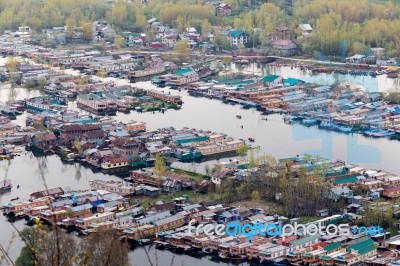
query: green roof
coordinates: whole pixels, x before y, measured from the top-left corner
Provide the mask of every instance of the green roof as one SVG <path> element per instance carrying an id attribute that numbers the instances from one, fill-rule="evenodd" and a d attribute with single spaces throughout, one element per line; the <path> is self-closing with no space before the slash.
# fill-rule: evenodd
<path id="1" fill-rule="evenodd" d="M 181 144 L 195 142 L 205 141 L 209 139 L 208 136 L 200 136 L 202 137 L 198 137 L 183 139 L 178 140 L 174 141 L 178 144 Z"/>
<path id="2" fill-rule="evenodd" d="M 278 75 L 268 75 L 264 77 L 260 80 L 263 82 L 272 82 L 281 76 Z"/>
<path id="3" fill-rule="evenodd" d="M 322 255 L 318 257 L 320 258 L 319 259 L 328 261 L 332 259 L 330 256 L 326 255 Z"/>
<path id="4" fill-rule="evenodd" d="M 346 251 L 351 252 L 352 250 L 359 251 L 371 245 L 374 245 L 375 242 L 371 239 L 369 238 L 363 241 L 353 245 L 347 248 Z"/>
<path id="5" fill-rule="evenodd" d="M 368 246 L 364 248 L 363 248 L 358 251 L 361 255 L 366 254 L 372 251 L 377 249 L 377 247 L 373 244 Z"/>
<path id="6" fill-rule="evenodd" d="M 254 83 L 254 80 L 251 80 L 247 79 L 249 80 L 237 79 L 230 79 L 232 80 L 228 80 L 224 82 L 224 84 L 232 86 L 235 85 L 241 85 L 250 84 Z"/>
<path id="7" fill-rule="evenodd" d="M 243 30 L 231 30 L 233 31 L 229 31 L 228 34 L 229 37 L 239 37 L 244 34 L 245 34 L 247 33 Z"/>
<path id="8" fill-rule="evenodd" d="M 334 183 L 337 184 L 354 183 L 358 181 L 359 179 L 358 180 L 358 175 L 351 175 L 353 176 L 342 177 L 344 178 L 339 178 L 335 179 Z"/>
<path id="9" fill-rule="evenodd" d="M 327 172 L 326 172 L 325 176 L 327 177 L 340 176 L 344 175 L 348 173 L 348 170 L 345 168 L 343 168 L 339 170 L 331 170 Z"/>
<path id="10" fill-rule="evenodd" d="M 258 252 L 261 254 L 266 255 L 270 255 L 270 252 L 267 250 L 262 250 Z"/>
<path id="11" fill-rule="evenodd" d="M 303 83 L 303 81 L 299 79 L 293 78 L 289 78 L 287 79 L 286 79 L 284 83 L 287 84 L 291 85 L 295 85 L 299 83 L 299 82 L 302 83 Z"/>
<path id="12" fill-rule="evenodd" d="M 333 243 L 329 245 L 324 248 L 325 251 L 330 252 L 337 249 L 341 247 L 343 245 L 339 242 L 334 242 L 336 243 Z"/>
<path id="13" fill-rule="evenodd" d="M 308 253 L 303 254 L 303 257 L 311 257 L 312 255 L 312 254 L 308 252 Z"/>
<path id="14" fill-rule="evenodd" d="M 302 245 L 306 243 L 310 242 L 321 237 L 319 236 L 321 235 L 317 234 L 315 235 L 310 235 L 299 239 L 293 240 L 294 241 L 290 242 L 290 245 L 295 246 Z"/>
<path id="15" fill-rule="evenodd" d="M 174 74 L 179 75 L 183 75 L 188 73 L 193 72 L 193 69 L 188 67 L 189 68 L 182 68 L 174 72 Z"/>

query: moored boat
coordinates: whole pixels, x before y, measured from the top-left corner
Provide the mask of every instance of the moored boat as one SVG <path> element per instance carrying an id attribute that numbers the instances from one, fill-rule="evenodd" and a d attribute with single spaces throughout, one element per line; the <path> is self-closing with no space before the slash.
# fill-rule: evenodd
<path id="1" fill-rule="evenodd" d="M 0 192 L 3 192 L 11 190 L 12 186 L 12 181 L 10 179 L 6 179 L 0 182 Z"/>
<path id="2" fill-rule="evenodd" d="M 307 126 L 311 126 L 317 124 L 317 120 L 313 118 L 305 118 L 302 120 L 302 124 Z"/>

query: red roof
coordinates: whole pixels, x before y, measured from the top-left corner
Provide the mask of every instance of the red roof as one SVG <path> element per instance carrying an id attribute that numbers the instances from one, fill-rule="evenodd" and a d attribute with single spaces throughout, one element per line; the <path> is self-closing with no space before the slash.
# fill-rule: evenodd
<path id="1" fill-rule="evenodd" d="M 120 163 L 126 163 L 127 161 L 127 160 L 124 156 L 117 154 L 113 154 L 115 155 L 107 155 L 103 157 L 102 161 L 103 163 L 106 162 L 113 164 Z"/>
<path id="2" fill-rule="evenodd" d="M 319 248 L 323 248 L 327 246 L 329 244 L 326 242 L 321 242 L 317 243 L 313 245 L 312 244 L 312 249 L 315 250 L 317 250 Z"/>
<path id="3" fill-rule="evenodd" d="M 384 193 L 390 193 L 400 191 L 400 187 L 393 187 L 391 188 L 386 188 L 384 191 Z"/>
<path id="4" fill-rule="evenodd" d="M 297 239 L 297 236 L 293 235 L 286 237 L 284 240 L 282 239 L 276 241 L 276 244 L 281 245 L 287 245 L 292 241 Z"/>

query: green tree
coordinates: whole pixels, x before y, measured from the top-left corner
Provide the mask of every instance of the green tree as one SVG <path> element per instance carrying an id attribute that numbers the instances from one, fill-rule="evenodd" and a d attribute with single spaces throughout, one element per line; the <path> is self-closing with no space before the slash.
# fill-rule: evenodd
<path id="1" fill-rule="evenodd" d="M 189 45 L 187 41 L 178 41 L 177 43 L 176 41 L 174 48 L 174 52 L 179 60 L 180 60 L 180 62 L 186 61 L 188 58 L 190 53 L 190 49 Z"/>
<path id="2" fill-rule="evenodd" d="M 30 249 L 26 246 L 24 246 L 21 250 L 20 254 L 16 261 L 16 266 L 34 266 L 35 264 L 35 259 Z"/>
<path id="3" fill-rule="evenodd" d="M 106 74 L 106 70 L 103 68 L 99 69 L 97 72 L 97 76 L 102 77 L 100 78 L 105 78 L 107 73 Z"/>
<path id="4" fill-rule="evenodd" d="M 118 50 L 122 48 L 123 46 L 124 48 L 125 42 L 125 41 L 123 37 L 118 36 L 118 38 L 117 36 L 114 40 L 114 43 L 115 45 Z"/>
<path id="5" fill-rule="evenodd" d="M 208 35 L 209 34 L 210 34 L 212 30 L 212 26 L 208 20 L 203 20 L 201 26 L 201 33 L 203 37 L 207 37 Z"/>
<path id="6" fill-rule="evenodd" d="M 245 156 L 249 149 L 249 147 L 245 144 L 244 144 L 240 146 L 239 147 L 236 152 L 238 156 L 242 156 L 241 157 Z"/>
<path id="7" fill-rule="evenodd" d="M 157 153 L 155 160 L 154 168 L 154 172 L 156 175 L 158 179 L 160 185 L 161 187 L 162 182 L 162 178 L 165 173 L 167 172 L 167 168 L 166 163 L 164 159 L 161 154 L 162 153 Z"/>
<path id="8" fill-rule="evenodd" d="M 260 201 L 261 197 L 260 199 L 260 194 L 257 190 L 253 190 L 251 194 L 252 200 L 256 201 Z"/>
<path id="9" fill-rule="evenodd" d="M 214 36 L 213 43 L 218 50 L 231 50 L 231 47 L 229 39 L 225 36 L 220 34 L 218 34 Z"/>
<path id="10" fill-rule="evenodd" d="M 10 57 L 7 57 L 5 65 L 9 71 L 10 72 L 16 71 L 20 64 L 20 61 L 14 57 L 12 56 L 8 56 Z"/>
<path id="11" fill-rule="evenodd" d="M 93 27 L 92 23 L 88 22 L 82 25 L 83 31 L 83 37 L 86 39 L 84 40 L 91 41 L 93 38 Z"/>

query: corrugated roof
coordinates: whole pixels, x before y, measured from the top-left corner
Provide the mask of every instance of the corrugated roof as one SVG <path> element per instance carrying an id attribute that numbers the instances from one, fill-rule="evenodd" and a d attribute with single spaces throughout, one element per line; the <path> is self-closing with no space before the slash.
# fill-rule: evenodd
<path id="1" fill-rule="evenodd" d="M 335 179 L 334 183 L 337 184 L 354 183 L 358 181 L 359 180 L 358 176 L 360 175 L 355 175 L 346 177 L 342 178 L 339 178 Z"/>
<path id="2" fill-rule="evenodd" d="M 272 82 L 281 76 L 275 75 L 268 75 L 264 77 L 260 80 L 263 82 Z"/>
<path id="3" fill-rule="evenodd" d="M 299 79 L 293 78 L 289 78 L 287 79 L 286 79 L 284 83 L 287 84 L 292 85 L 296 85 L 298 83 L 303 83 L 305 82 Z"/>
<path id="4" fill-rule="evenodd" d="M 372 245 L 366 246 L 366 247 L 359 250 L 358 251 L 361 255 L 366 254 L 372 251 L 377 249 L 377 248 L 373 243 Z"/>
<path id="5" fill-rule="evenodd" d="M 244 34 L 245 36 L 246 34 L 247 33 L 243 30 L 232 30 L 228 32 L 228 36 L 231 37 L 239 37 Z"/>
<path id="6" fill-rule="evenodd" d="M 290 245 L 295 246 L 302 245 L 309 242 L 313 241 L 321 237 L 319 234 L 315 234 L 317 235 L 310 235 L 299 239 L 293 240 L 294 241 L 290 242 Z"/>
<path id="7" fill-rule="evenodd" d="M 366 248 L 367 246 L 374 245 L 375 242 L 371 239 L 369 238 L 359 243 L 353 245 L 347 248 L 346 251 L 351 252 L 352 250 L 359 251 L 362 249 Z"/>
<path id="8" fill-rule="evenodd" d="M 329 245 L 324 248 L 325 250 L 325 251 L 329 252 L 339 248 L 343 245 L 339 242 L 334 242 L 336 243 L 333 243 Z"/>

